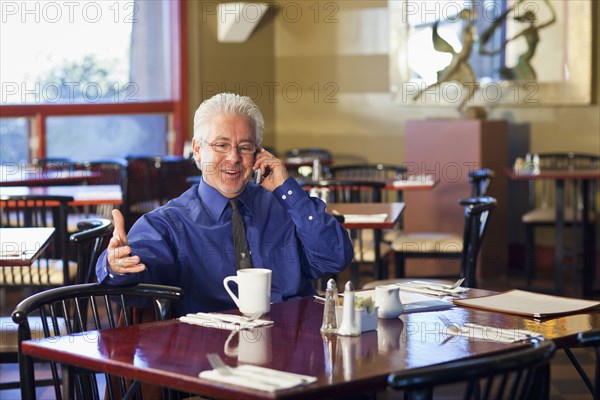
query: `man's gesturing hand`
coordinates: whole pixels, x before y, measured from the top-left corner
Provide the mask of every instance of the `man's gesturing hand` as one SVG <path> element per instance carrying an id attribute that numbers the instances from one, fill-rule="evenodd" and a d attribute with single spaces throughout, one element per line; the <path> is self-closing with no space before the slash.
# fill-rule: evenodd
<path id="1" fill-rule="evenodd" d="M 124 218 L 121 212 L 117 209 L 113 209 L 112 212 L 114 227 L 113 235 L 108 245 L 107 258 L 110 268 L 114 272 L 119 274 L 143 272 L 146 267 L 142 264 L 139 256 L 130 256 L 131 252 L 131 248 L 128 245 L 128 240 L 125 231 L 125 227 Z"/>

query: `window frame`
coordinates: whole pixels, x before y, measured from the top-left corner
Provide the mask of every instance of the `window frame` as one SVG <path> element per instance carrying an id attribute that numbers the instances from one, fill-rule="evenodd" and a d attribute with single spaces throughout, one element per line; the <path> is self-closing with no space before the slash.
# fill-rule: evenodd
<path id="1" fill-rule="evenodd" d="M 188 69 L 186 1 L 178 0 L 169 2 L 172 20 L 170 36 L 171 43 L 180 43 L 173 47 L 171 60 L 173 89 L 172 100 L 166 101 L 143 101 L 127 103 L 87 104 L 32 104 L 0 105 L 0 118 L 27 118 L 29 122 L 29 155 L 30 159 L 46 157 L 47 138 L 46 119 L 50 117 L 63 116 L 116 115 L 143 114 L 168 114 L 169 125 L 167 141 L 168 145 L 167 150 L 168 154 L 182 154 L 185 140 L 190 127 L 188 104 L 189 104 Z"/>

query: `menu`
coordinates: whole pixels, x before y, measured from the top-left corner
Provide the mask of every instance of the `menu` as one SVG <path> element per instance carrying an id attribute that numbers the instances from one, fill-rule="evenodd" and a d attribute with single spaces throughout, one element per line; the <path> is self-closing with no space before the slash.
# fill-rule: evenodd
<path id="1" fill-rule="evenodd" d="M 596 307 L 600 305 L 600 301 L 585 300 L 551 295 L 541 294 L 515 289 L 503 293 L 475 298 L 453 300 L 454 304 L 504 313 L 530 316 L 539 318 L 563 314 L 573 313 Z"/>

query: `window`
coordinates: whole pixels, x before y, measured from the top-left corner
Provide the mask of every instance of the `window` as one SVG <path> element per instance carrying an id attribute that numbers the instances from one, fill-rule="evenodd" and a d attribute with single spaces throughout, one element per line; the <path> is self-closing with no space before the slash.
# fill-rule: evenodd
<path id="1" fill-rule="evenodd" d="M 112 157 L 122 157 L 129 153 L 159 155 L 173 152 L 184 143 L 181 134 L 185 119 L 178 110 L 186 110 L 179 103 L 183 101 L 179 95 L 183 77 L 181 71 L 182 44 L 179 32 L 183 32 L 179 2 L 168 0 L 144 1 L 116 1 L 99 1 L 56 2 L 52 1 L 20 2 L 3 1 L 0 31 L 0 138 L 3 150 L 0 154 L 0 162 L 22 162 L 34 157 L 66 157 L 89 160 Z"/>

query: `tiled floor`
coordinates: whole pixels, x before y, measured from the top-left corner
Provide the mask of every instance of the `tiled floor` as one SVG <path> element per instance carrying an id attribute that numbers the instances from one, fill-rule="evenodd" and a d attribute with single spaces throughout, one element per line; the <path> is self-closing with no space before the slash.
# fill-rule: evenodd
<path id="1" fill-rule="evenodd" d="M 576 371 L 562 350 L 556 353 L 551 365 L 551 400 L 586 400 L 592 398 Z M 574 353 L 588 374 L 593 377 L 595 360 L 592 349 L 574 349 Z M 504 281 L 482 282 L 481 287 L 489 288 L 495 290 L 504 290 L 516 287 L 522 287 L 522 281 L 517 274 L 513 274 L 514 278 Z M 12 381 L 18 379 L 18 368 L 14 365 L 0 364 L 0 382 Z M 9 315 L 17 300 L 9 294 L 2 302 L 1 315 Z M 9 391 L 0 391 L 0 400 L 17 400 L 21 398 L 18 389 Z M 552 280 L 541 278 L 535 281 L 535 287 L 544 290 L 552 288 Z M 53 392 L 47 388 L 39 388 L 38 399 L 50 400 L 55 398 Z M 461 390 L 451 390 L 436 398 L 449 399 L 462 398 Z M 381 393 L 377 399 L 384 399 L 401 398 L 397 393 Z M 338 277 L 340 282 L 344 282 L 344 275 Z M 361 284 L 366 283 L 361 280 Z"/>

